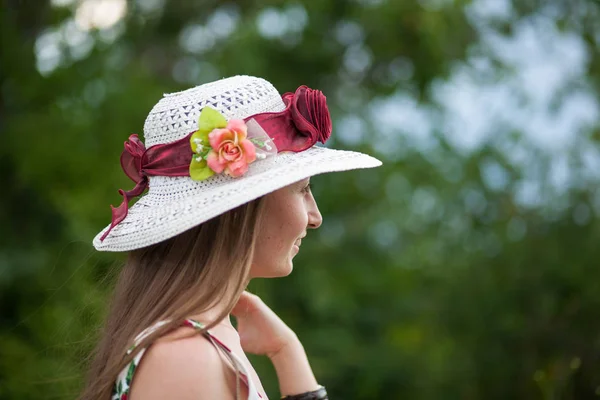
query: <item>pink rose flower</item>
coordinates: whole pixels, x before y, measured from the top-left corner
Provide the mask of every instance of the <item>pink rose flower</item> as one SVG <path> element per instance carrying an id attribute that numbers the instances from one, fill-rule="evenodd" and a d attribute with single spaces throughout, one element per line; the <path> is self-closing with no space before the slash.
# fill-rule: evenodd
<path id="1" fill-rule="evenodd" d="M 225 128 L 212 130 L 208 136 L 210 144 L 212 148 L 206 159 L 208 167 L 216 173 L 222 173 L 222 172 L 233 177 L 239 177 L 246 173 L 248 169 L 248 165 L 256 160 L 256 152 L 254 144 L 247 138 L 247 127 L 243 120 L 230 120 Z"/>

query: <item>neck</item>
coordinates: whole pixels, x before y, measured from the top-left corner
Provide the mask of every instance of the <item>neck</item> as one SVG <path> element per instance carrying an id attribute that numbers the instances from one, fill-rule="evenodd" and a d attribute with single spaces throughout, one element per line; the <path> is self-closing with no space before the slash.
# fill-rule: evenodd
<path id="1" fill-rule="evenodd" d="M 204 324 L 208 324 L 216 321 L 218 326 L 233 327 L 231 321 L 229 313 L 223 318 L 217 322 L 217 318 L 221 315 L 222 309 L 218 311 L 215 307 L 204 312 L 195 314 L 191 318 Z"/>
<path id="2" fill-rule="evenodd" d="M 225 317 L 222 317 L 223 313 L 228 305 L 225 301 L 220 301 L 213 306 L 207 310 L 202 312 L 196 313 L 189 317 L 193 319 L 205 324 L 216 322 L 217 326 L 230 328 L 235 329 L 232 324 L 230 315 L 226 313 Z M 236 299 L 240 296 L 236 296 Z"/>
<path id="3" fill-rule="evenodd" d="M 196 313 L 189 317 L 205 324 L 217 322 L 217 326 L 229 328 L 235 330 L 232 324 L 230 314 L 227 314 L 218 321 L 218 319 L 226 309 L 228 305 L 226 300 L 231 298 L 229 295 L 222 296 L 220 301 L 215 304 L 207 310 L 197 313 Z M 236 303 L 242 293 L 238 293 L 234 296 Z M 249 283 L 250 279 L 249 278 L 244 287 L 245 288 Z M 231 287 L 225 290 L 231 293 Z"/>

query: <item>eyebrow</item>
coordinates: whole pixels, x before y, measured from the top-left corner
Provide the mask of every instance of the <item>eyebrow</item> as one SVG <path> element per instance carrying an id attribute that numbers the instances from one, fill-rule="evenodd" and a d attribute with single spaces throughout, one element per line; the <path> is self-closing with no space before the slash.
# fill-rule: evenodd
<path id="1" fill-rule="evenodd" d="M 297 181 L 297 186 L 299 187 L 303 187 L 307 185 L 308 184 L 310 184 L 310 179 L 306 180 L 305 178 L 304 180 L 302 180 L 298 182 Z"/>

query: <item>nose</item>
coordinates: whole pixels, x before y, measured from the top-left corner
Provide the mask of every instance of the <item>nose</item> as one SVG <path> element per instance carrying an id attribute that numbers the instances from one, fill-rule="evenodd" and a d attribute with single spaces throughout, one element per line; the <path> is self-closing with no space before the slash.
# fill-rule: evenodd
<path id="1" fill-rule="evenodd" d="M 312 229 L 316 229 L 320 227 L 323 221 L 322 216 L 319 210 L 316 202 L 314 198 L 311 193 L 311 200 L 308 207 L 308 228 Z"/>

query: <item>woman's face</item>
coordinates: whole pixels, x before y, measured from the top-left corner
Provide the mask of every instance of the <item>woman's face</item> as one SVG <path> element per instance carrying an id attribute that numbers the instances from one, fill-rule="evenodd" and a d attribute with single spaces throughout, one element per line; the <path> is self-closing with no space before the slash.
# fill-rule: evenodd
<path id="1" fill-rule="evenodd" d="M 286 276 L 291 273 L 293 266 L 292 258 L 299 252 L 301 245 L 301 239 L 305 237 L 308 229 L 316 229 L 322 224 L 322 218 L 310 188 L 309 179 L 305 179 L 266 195 L 264 199 L 264 217 L 261 230 L 257 239 L 253 262 L 250 273 L 251 278 L 262 277 L 277 277 Z"/>

